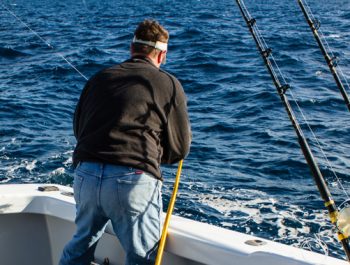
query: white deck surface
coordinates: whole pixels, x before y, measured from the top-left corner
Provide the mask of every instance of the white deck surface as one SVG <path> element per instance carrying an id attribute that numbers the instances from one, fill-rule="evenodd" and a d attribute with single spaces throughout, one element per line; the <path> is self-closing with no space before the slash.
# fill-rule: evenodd
<path id="1" fill-rule="evenodd" d="M 70 238 L 74 230 L 75 207 L 73 198 L 62 194 L 72 192 L 72 188 L 56 185 L 60 191 L 38 192 L 38 186 L 46 186 L 48 185 L 25 184 L 17 185 L 0 185 L 0 248 L 0 265 L 53 265 L 57 263 L 60 254 L 64 245 Z M 304 265 L 308 264 L 331 265 L 348 265 L 348 262 L 307 251 L 256 237 L 179 217 L 172 216 L 163 264 L 172 265 L 190 264 L 231 265 Z M 107 227 L 106 232 L 98 246 L 96 253 L 97 260 L 101 262 L 105 257 L 109 258 L 111 264 L 123 264 L 123 251 L 112 231 L 111 227 Z M 36 252 L 40 253 L 45 245 L 50 257 L 45 257 L 46 263 L 33 263 L 33 259 L 28 261 Z M 262 242 L 262 245 L 254 246 L 247 244 L 248 240 Z M 33 241 L 37 241 L 36 245 Z"/>

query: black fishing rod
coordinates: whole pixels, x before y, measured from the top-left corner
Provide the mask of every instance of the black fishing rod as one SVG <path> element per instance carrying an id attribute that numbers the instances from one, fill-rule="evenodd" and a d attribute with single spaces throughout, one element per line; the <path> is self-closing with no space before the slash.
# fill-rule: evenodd
<path id="1" fill-rule="evenodd" d="M 306 9 L 304 4 L 302 0 L 298 0 L 299 5 L 312 32 L 324 57 L 332 74 L 337 85 L 345 102 L 348 109 L 350 112 L 350 101 L 343 84 L 338 74 L 336 69 L 337 63 L 337 58 L 335 57 L 331 57 L 328 53 L 318 32 L 320 25 L 319 21 L 313 21 L 310 16 L 308 11 Z"/>
<path id="2" fill-rule="evenodd" d="M 250 31 L 260 53 L 269 72 L 283 104 L 291 121 L 298 138 L 298 141 L 304 156 L 310 168 L 311 172 L 322 198 L 329 213 L 331 222 L 335 225 L 338 231 L 338 237 L 341 242 L 349 262 L 350 260 L 350 248 L 347 236 L 341 233 L 336 225 L 338 214 L 338 210 L 334 201 L 332 198 L 329 190 L 322 174 L 310 148 L 290 105 L 286 92 L 291 86 L 287 83 L 282 84 L 279 79 L 278 75 L 273 65 L 278 66 L 272 55 L 272 49 L 268 48 L 256 25 L 256 20 L 251 17 L 243 1 L 241 0 L 236 0 L 243 17 Z M 281 74 L 278 68 L 278 72 Z"/>

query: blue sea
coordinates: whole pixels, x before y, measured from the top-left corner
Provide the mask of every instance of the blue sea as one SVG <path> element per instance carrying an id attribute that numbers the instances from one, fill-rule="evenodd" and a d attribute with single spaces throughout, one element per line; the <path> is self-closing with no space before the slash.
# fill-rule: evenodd
<path id="1" fill-rule="evenodd" d="M 291 123 L 235 1 L 197 0 L 84 0 L 80 1 L 56 0 L 1 0 L 0 5 L 0 183 L 55 183 L 71 186 L 73 181 L 72 154 L 76 142 L 72 130 L 72 117 L 74 109 L 85 82 L 84 76 L 89 77 L 99 70 L 128 59 L 130 42 L 136 25 L 145 18 L 155 18 L 171 32 L 167 64 L 162 68 L 178 77 L 186 91 L 193 134 L 193 140 L 190 154 L 185 161 L 175 211 L 176 215 L 299 247 L 307 247 L 308 243 L 327 246 L 329 255 L 340 258 L 345 257 L 301 151 Z M 349 198 L 350 186 L 350 114 L 296 1 L 266 0 L 246 0 L 245 4 L 254 18 L 287 81 L 293 86 L 287 95 L 338 206 Z M 339 65 L 346 77 L 350 72 L 350 0 L 309 0 L 308 4 L 321 23 L 321 29 L 331 49 L 339 59 Z M 170 197 L 177 165 L 163 167 L 165 210 Z M 80 73 L 72 68 L 63 58 L 67 59 Z M 308 129 L 307 124 L 312 128 L 313 134 Z"/>

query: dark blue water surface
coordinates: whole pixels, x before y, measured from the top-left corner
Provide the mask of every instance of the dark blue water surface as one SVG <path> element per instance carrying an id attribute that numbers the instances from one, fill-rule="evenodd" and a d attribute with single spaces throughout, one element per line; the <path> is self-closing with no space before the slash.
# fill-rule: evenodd
<path id="1" fill-rule="evenodd" d="M 318 236 L 328 245 L 329 255 L 344 258 L 343 252 L 335 237 L 314 182 L 300 150 L 293 128 L 235 2 L 230 0 L 146 0 L 107 0 L 103 1 L 91 0 L 75 1 L 61 0 L 1 1 L 0 10 L 0 183 L 57 183 L 72 186 L 73 174 L 71 155 L 75 144 L 72 129 L 72 115 L 85 79 L 62 59 L 64 55 L 80 72 L 89 77 L 100 69 L 128 59 L 130 42 L 136 25 L 145 18 L 157 19 L 169 29 L 171 37 L 167 63 L 163 68 L 180 78 L 187 95 L 193 134 L 193 141 L 190 155 L 185 161 L 175 214 L 230 229 L 298 246 Z M 348 197 L 339 187 L 349 190 L 350 153 L 349 114 L 296 1 L 264 0 L 247 1 L 246 6 L 255 18 L 281 69 L 291 84 L 294 97 L 304 112 L 338 178 L 338 182 L 314 140 L 294 102 L 292 104 L 338 205 Z M 321 20 L 322 29 L 334 53 L 341 59 L 339 63 L 346 76 L 350 71 L 350 2 L 346 0 L 331 1 L 321 0 L 309 0 L 313 13 Z M 164 168 L 164 202 L 168 203 L 176 170 L 176 165 Z M 52 48 L 25 27 L 18 19 L 23 21 L 45 40 Z M 8 12 L 6 7 L 17 15 L 18 20 Z"/>

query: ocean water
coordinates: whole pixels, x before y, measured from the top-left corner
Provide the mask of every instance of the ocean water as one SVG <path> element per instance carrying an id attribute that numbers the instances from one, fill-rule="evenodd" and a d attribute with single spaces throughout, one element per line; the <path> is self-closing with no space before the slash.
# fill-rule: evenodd
<path id="1" fill-rule="evenodd" d="M 145 18 L 156 18 L 171 32 L 167 63 L 163 68 L 180 78 L 187 95 L 193 134 L 191 152 L 185 162 L 175 211 L 177 215 L 304 248 L 308 242 L 317 242 L 311 245 L 327 245 L 329 255 L 340 258 L 345 257 L 331 225 L 307 165 L 300 150 L 294 130 L 235 2 L 230 0 L 215 1 L 211 0 L 127 0 L 86 0 L 78 1 L 58 0 L 0 1 L 0 183 L 57 183 L 71 186 L 73 181 L 72 154 L 75 143 L 72 130 L 72 114 L 86 79 L 61 58 L 66 57 L 84 76 L 89 77 L 99 70 L 128 59 L 130 42 L 136 25 Z M 349 198 L 350 140 L 349 126 L 350 115 L 296 1 L 264 0 L 246 1 L 246 5 L 257 23 L 277 62 L 292 88 L 295 101 L 291 103 L 338 206 Z M 339 64 L 345 75 L 350 73 L 350 1 L 308 0 L 314 14 L 321 22 L 321 29 L 335 55 L 340 58 Z M 164 167 L 164 202 L 166 207 L 171 193 L 176 169 L 175 165 Z M 296 105 L 300 106 L 321 146 L 322 152 Z M 35 32 L 30 31 L 23 22 Z"/>

